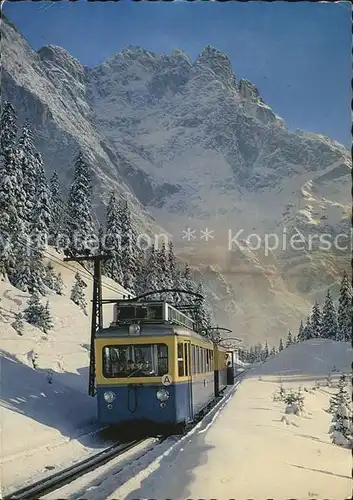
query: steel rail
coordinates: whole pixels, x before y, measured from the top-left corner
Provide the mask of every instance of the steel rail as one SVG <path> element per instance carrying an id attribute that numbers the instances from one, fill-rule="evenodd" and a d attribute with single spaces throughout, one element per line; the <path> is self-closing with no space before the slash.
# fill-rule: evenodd
<path id="1" fill-rule="evenodd" d="M 99 453 L 67 468 L 20 489 L 2 497 L 2 500 L 36 500 L 40 498 L 44 495 L 56 490 L 63 486 L 68 484 L 79 477 L 105 464 L 111 460 L 130 450 L 149 438 L 143 438 L 124 444 L 115 444 Z"/>

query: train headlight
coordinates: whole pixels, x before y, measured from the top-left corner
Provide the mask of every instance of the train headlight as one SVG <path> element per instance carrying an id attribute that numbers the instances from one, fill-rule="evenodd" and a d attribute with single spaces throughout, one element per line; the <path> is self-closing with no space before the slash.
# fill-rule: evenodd
<path id="1" fill-rule="evenodd" d="M 163 402 L 167 400 L 169 397 L 170 396 L 168 391 L 165 389 L 161 389 L 157 391 L 156 395 L 157 399 Z"/>
<path id="2" fill-rule="evenodd" d="M 105 401 L 108 403 L 112 403 L 115 398 L 116 397 L 114 393 L 110 391 L 106 391 L 108 392 L 105 392 L 103 396 Z"/>

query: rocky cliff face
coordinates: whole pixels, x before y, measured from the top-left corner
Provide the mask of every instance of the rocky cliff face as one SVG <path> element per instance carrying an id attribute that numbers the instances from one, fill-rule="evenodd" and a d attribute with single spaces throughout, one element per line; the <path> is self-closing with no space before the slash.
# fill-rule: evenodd
<path id="1" fill-rule="evenodd" d="M 61 47 L 47 46 L 35 53 L 15 28 L 5 21 L 2 26 L 3 96 L 14 103 L 23 121 L 27 116 L 34 125 L 38 146 L 43 154 L 48 173 L 55 168 L 59 170 L 63 182 L 68 183 L 71 175 L 72 157 L 80 147 L 90 160 L 95 176 L 95 202 L 100 215 L 107 190 L 113 186 L 128 194 L 141 227 L 162 232 L 161 226 L 171 233 L 182 255 L 189 258 L 207 282 L 209 292 L 217 303 L 219 322 L 246 337 L 276 339 L 305 315 L 313 297 L 321 297 L 328 285 L 336 281 L 340 270 L 349 265 L 349 251 L 340 251 L 332 247 L 326 250 L 314 245 L 297 250 L 280 245 L 269 253 L 263 246 L 256 248 L 253 232 L 264 242 L 266 233 L 273 232 L 281 239 L 284 233 L 300 232 L 306 239 L 311 234 L 349 232 L 350 177 L 351 167 L 348 150 L 328 138 L 301 131 L 289 132 L 281 118 L 266 105 L 252 82 L 237 78 L 226 55 L 208 45 L 194 62 L 180 50 L 169 54 L 156 54 L 138 47 L 128 47 L 98 67 L 86 68 Z M 242 228 L 242 241 L 249 239 L 251 244 L 229 245 L 229 230 L 234 236 Z M 182 236 L 186 226 L 196 231 L 189 244 Z M 214 231 L 208 243 L 198 231 L 207 228 Z"/>

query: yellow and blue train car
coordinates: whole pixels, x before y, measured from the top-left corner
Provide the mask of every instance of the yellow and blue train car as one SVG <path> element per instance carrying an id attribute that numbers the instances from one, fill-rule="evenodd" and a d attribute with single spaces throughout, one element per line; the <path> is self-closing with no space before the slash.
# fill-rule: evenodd
<path id="1" fill-rule="evenodd" d="M 138 304 L 126 306 L 135 310 L 128 312 L 120 307 L 120 316 L 111 327 L 103 329 L 96 334 L 95 345 L 98 418 L 101 423 L 111 425 L 142 421 L 158 424 L 174 425 L 192 422 L 197 414 L 214 399 L 225 386 L 226 366 L 225 350 L 214 346 L 212 342 L 198 334 L 190 328 L 192 323 L 190 319 L 165 302 L 155 303 L 150 302 L 146 304 Z M 130 321 L 139 317 L 138 324 Z"/>
<path id="2" fill-rule="evenodd" d="M 214 369 L 215 385 L 215 395 L 218 396 L 227 386 L 227 372 L 229 356 L 227 349 L 222 347 L 218 345 L 214 345 L 214 351 L 215 365 Z"/>

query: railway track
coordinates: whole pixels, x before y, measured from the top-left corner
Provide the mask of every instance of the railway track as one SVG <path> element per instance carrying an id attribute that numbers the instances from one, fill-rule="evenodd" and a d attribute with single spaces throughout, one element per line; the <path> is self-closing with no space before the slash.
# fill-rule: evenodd
<path id="1" fill-rule="evenodd" d="M 113 459 L 130 450 L 149 439 L 147 438 L 142 438 L 123 444 L 116 444 L 97 454 L 52 475 L 2 497 L 2 500 L 36 500 L 47 494 L 56 490 L 89 472 L 105 464 Z"/>
<path id="2" fill-rule="evenodd" d="M 114 444 L 103 451 L 97 454 L 52 475 L 20 489 L 0 498 L 3 500 L 37 500 L 45 495 L 54 491 L 72 482 L 76 479 L 104 465 L 113 459 L 132 449 L 140 444 L 149 440 L 148 436 L 143 438 L 135 439 L 123 444 Z M 222 394 L 208 405 L 200 413 L 192 424 L 187 425 L 182 434 L 187 434 L 194 427 L 224 399 L 225 394 Z M 237 387 L 245 373 L 243 372 L 235 376 L 238 380 L 233 388 L 232 393 Z M 162 443 L 168 436 L 158 437 L 159 443 Z"/>

